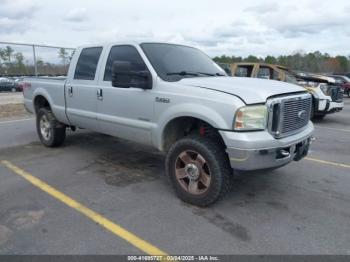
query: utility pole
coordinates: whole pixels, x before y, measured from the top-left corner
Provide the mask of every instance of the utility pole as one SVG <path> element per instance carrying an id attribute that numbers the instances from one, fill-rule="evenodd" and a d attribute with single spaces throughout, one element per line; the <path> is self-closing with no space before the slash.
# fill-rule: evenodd
<path id="1" fill-rule="evenodd" d="M 33 57 L 34 63 L 35 77 L 38 77 L 37 63 L 36 58 L 35 45 L 32 45 L 33 51 Z"/>

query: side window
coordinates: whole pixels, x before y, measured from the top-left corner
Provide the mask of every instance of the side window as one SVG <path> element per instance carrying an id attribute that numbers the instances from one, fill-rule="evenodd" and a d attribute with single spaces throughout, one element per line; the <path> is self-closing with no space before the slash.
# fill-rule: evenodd
<path id="1" fill-rule="evenodd" d="M 273 71 L 272 75 L 274 80 L 280 80 L 279 74 L 278 71 L 274 70 Z"/>
<path id="2" fill-rule="evenodd" d="M 336 81 L 336 83 L 343 84 L 345 83 L 344 79 L 343 79 L 340 77 L 334 77 L 333 75 L 333 77 Z"/>
<path id="3" fill-rule="evenodd" d="M 217 64 L 224 70 L 227 75 L 232 76 L 231 68 L 229 64 L 221 63 Z"/>
<path id="4" fill-rule="evenodd" d="M 106 64 L 106 66 L 104 76 L 104 81 L 111 81 L 112 79 L 112 67 L 114 62 L 118 60 L 121 61 L 130 62 L 132 67 L 132 70 L 146 70 L 147 68 L 143 60 L 138 52 L 135 47 L 131 46 L 127 46 L 125 45 L 123 46 L 113 46 L 110 51 Z"/>
<path id="5" fill-rule="evenodd" d="M 270 79 L 271 79 L 270 73 L 270 69 L 267 67 L 260 67 L 257 75 L 257 78 Z"/>
<path id="6" fill-rule="evenodd" d="M 89 48 L 84 48 L 81 53 L 78 60 L 75 71 L 74 78 L 74 79 L 85 80 L 94 80 L 98 62 L 102 51 L 102 47 L 93 47 Z"/>
<path id="7" fill-rule="evenodd" d="M 253 70 L 253 66 L 238 66 L 235 73 L 235 76 L 240 77 L 251 77 L 252 72 Z"/>

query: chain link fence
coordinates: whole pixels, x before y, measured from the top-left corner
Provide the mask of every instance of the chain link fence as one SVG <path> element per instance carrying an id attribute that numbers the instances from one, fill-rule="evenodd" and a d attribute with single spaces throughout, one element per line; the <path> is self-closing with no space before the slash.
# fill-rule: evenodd
<path id="1" fill-rule="evenodd" d="M 42 45 L 17 43 L 3 42 L 0 41 L 0 77 L 10 77 L 33 76 L 62 76 L 67 74 L 68 69 L 71 58 L 74 52 L 73 48 L 62 47 Z"/>

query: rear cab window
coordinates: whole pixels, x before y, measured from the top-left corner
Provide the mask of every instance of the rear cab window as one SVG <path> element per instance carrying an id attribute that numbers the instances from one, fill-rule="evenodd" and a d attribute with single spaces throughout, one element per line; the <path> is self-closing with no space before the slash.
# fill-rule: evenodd
<path id="1" fill-rule="evenodd" d="M 94 80 L 95 78 L 98 63 L 102 51 L 102 47 L 90 47 L 88 48 L 83 48 L 81 52 L 75 68 L 74 77 L 75 80 Z"/>

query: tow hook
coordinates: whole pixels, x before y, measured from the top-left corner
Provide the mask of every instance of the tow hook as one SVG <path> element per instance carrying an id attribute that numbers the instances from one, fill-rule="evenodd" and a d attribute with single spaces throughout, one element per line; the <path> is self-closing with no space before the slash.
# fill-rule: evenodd
<path id="1" fill-rule="evenodd" d="M 290 152 L 288 150 L 284 149 L 280 149 L 277 151 L 277 155 L 276 158 L 278 159 L 282 159 L 286 158 L 290 156 Z"/>
<path id="2" fill-rule="evenodd" d="M 280 154 L 284 157 L 289 157 L 290 156 L 290 152 L 289 152 L 286 150 L 282 149 L 281 151 L 280 149 Z"/>

